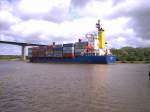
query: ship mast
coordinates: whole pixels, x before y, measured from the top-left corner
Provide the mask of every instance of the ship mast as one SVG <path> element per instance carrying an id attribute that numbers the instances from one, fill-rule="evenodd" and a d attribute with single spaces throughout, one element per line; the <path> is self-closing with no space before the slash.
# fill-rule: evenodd
<path id="1" fill-rule="evenodd" d="M 98 20 L 97 24 L 96 22 L 96 27 L 98 30 L 99 32 L 100 30 L 100 26 L 101 28 L 100 24 L 100 20 Z"/>
<path id="2" fill-rule="evenodd" d="M 98 20 L 98 22 L 96 23 L 96 27 L 98 30 L 98 34 L 100 31 L 104 31 L 105 30 L 101 27 L 100 23 L 100 20 Z"/>

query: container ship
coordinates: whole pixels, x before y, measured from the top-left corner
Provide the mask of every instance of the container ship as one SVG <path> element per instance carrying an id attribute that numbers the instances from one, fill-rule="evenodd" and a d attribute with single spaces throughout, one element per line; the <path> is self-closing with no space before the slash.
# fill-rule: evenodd
<path id="1" fill-rule="evenodd" d="M 94 33 L 88 34 L 85 36 L 87 40 L 85 41 L 80 40 L 82 39 L 77 40 L 79 41 L 74 43 L 60 44 L 55 44 L 55 42 L 51 45 L 36 47 L 28 48 L 28 55 L 30 62 L 50 63 L 75 63 L 94 64 L 112 64 L 116 62 L 116 56 L 114 56 L 106 46 L 107 44 L 105 41 L 104 33 L 104 29 L 102 28 L 100 24 L 100 20 L 98 20 L 97 24 L 96 22 L 97 34 Z"/>

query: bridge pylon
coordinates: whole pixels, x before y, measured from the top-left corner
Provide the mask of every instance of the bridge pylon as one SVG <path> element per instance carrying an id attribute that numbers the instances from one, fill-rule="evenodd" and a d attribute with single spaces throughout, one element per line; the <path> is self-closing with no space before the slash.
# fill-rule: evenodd
<path id="1" fill-rule="evenodd" d="M 25 50 L 26 52 L 26 46 L 22 45 L 24 46 L 20 46 L 22 47 L 22 60 L 25 61 L 26 59 Z"/>

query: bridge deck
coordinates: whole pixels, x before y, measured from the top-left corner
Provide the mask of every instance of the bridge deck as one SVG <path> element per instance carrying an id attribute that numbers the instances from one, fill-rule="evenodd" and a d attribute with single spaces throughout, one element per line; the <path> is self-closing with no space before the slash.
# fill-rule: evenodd
<path id="1" fill-rule="evenodd" d="M 47 45 L 39 44 L 28 43 L 22 42 L 17 42 L 5 41 L 0 41 L 0 43 L 9 44 L 22 46 L 45 46 Z"/>

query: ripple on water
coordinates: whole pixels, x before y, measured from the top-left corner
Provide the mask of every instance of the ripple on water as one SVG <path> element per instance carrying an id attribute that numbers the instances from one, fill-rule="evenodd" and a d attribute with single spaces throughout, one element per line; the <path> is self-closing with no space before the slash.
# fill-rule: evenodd
<path id="1" fill-rule="evenodd" d="M 104 65 L 96 65 L 92 64 L 88 65 L 84 64 L 40 64 L 26 63 L 19 61 L 13 62 L 0 62 L 0 112 L 63 112 L 150 112 L 150 82 L 147 76 L 148 66 L 144 64 L 126 64 Z"/>

